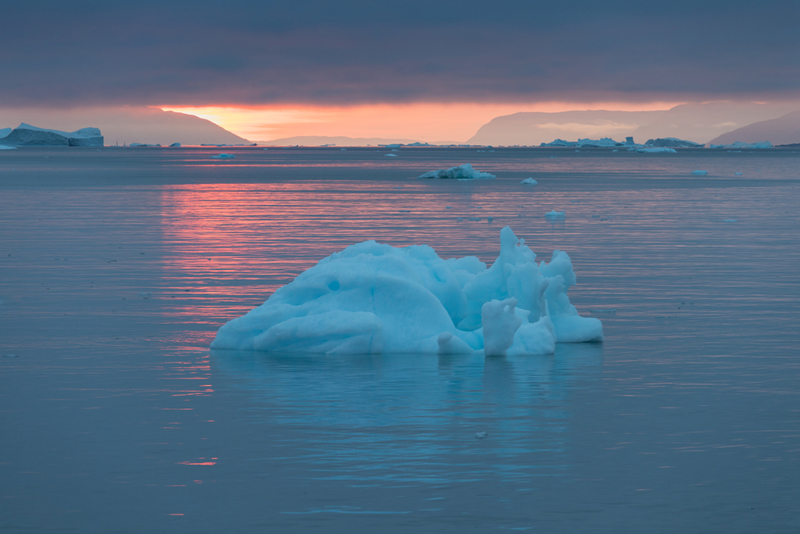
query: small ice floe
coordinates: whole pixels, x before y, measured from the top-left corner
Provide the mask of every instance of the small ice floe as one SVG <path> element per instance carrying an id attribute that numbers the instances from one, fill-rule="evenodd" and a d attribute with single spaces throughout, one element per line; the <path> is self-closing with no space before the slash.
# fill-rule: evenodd
<path id="1" fill-rule="evenodd" d="M 384 157 L 397 157 L 397 154 L 389 153 L 384 155 L 386 156 Z"/>
<path id="2" fill-rule="evenodd" d="M 550 159 L 556 159 L 559 157 L 555 156 L 550 156 Z"/>
<path id="3" fill-rule="evenodd" d="M 665 147 L 647 147 L 643 148 L 639 148 L 635 149 L 636 152 L 641 153 L 677 153 L 676 149 Z"/>
<path id="4" fill-rule="evenodd" d="M 490 224 L 493 220 L 493 217 L 491 216 L 490 215 L 487 219 L 487 220 Z"/>
<path id="5" fill-rule="evenodd" d="M 618 152 L 618 149 L 614 149 L 610 152 Z"/>
<path id="6" fill-rule="evenodd" d="M 693 171 L 689 174 L 699 176 L 704 176 L 708 174 L 708 171 L 704 170 L 698 170 L 700 169 Z"/>
<path id="7" fill-rule="evenodd" d="M 530 177 L 520 182 L 521 184 L 530 185 L 537 185 L 538 183 L 536 180 L 531 177 Z"/>
<path id="8" fill-rule="evenodd" d="M 734 173 L 736 176 L 740 176 L 744 173 L 740 172 L 735 172 Z"/>
<path id="9" fill-rule="evenodd" d="M 19 356 L 15 354 L 4 354 L 3 357 L 8 358 L 16 358 Z"/>
<path id="10" fill-rule="evenodd" d="M 342 151 L 346 151 L 348 149 L 344 148 L 339 149 Z"/>
<path id="11" fill-rule="evenodd" d="M 7 150 L 16 149 L 16 147 L 14 146 L 0 145 L 0 150 Z"/>
<path id="12" fill-rule="evenodd" d="M 553 210 L 545 214 L 545 218 L 549 220 L 564 220 L 565 218 L 565 211 L 557 211 Z"/>
<path id="13" fill-rule="evenodd" d="M 400 213 L 409 213 L 412 211 L 410 210 L 399 210 Z"/>
<path id="14" fill-rule="evenodd" d="M 236 158 L 234 154 L 225 153 L 221 153 L 215 156 L 210 156 L 214 159 L 231 159 Z"/>
<path id="15" fill-rule="evenodd" d="M 450 206 L 446 206 L 445 209 L 452 209 L 452 207 Z"/>
<path id="16" fill-rule="evenodd" d="M 270 149 L 266 148 L 263 148 L 264 151 L 268 151 Z"/>
<path id="17" fill-rule="evenodd" d="M 418 177 L 420 179 L 453 179 L 464 180 L 487 179 L 494 179 L 497 177 L 489 173 L 483 172 L 473 169 L 472 165 L 468 163 L 460 166 L 455 166 L 448 169 L 443 169 L 435 171 L 431 171 L 423 174 Z"/>
<path id="18" fill-rule="evenodd" d="M 488 437 L 488 432 L 482 431 L 484 432 L 478 432 L 475 434 L 475 438 L 478 439 L 483 439 L 487 437 Z"/>
<path id="19" fill-rule="evenodd" d="M 392 148 L 392 152 L 399 152 L 399 149 L 395 149 L 397 148 L 393 149 Z"/>
<path id="20" fill-rule="evenodd" d="M 730 223 L 734 223 L 739 221 L 736 219 L 726 219 L 722 222 Z"/>

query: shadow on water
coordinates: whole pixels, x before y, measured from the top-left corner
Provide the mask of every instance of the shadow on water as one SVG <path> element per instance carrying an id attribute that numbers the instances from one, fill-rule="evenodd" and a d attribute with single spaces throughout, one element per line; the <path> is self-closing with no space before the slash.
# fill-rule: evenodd
<path id="1" fill-rule="evenodd" d="M 252 398 L 255 408 L 245 415 L 251 424 L 269 424 L 276 439 L 292 439 L 295 453 L 291 460 L 300 468 L 313 466 L 314 477 L 356 480 L 409 481 L 436 483 L 497 478 L 521 482 L 532 476 L 551 475 L 563 468 L 566 434 L 572 410 L 570 392 L 598 378 L 602 368 L 603 344 L 559 344 L 555 355 L 519 357 L 447 356 L 401 354 L 349 356 L 212 351 L 212 370 Z"/>

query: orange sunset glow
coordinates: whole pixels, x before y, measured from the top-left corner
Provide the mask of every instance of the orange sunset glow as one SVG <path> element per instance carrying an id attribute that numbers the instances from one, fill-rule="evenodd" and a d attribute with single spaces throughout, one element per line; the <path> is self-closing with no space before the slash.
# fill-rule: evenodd
<path id="1" fill-rule="evenodd" d="M 232 106 L 170 107 L 164 106 L 159 109 L 194 115 L 211 121 L 236 134 L 255 142 L 298 136 L 337 136 L 405 139 L 436 143 L 448 143 L 463 142 L 473 136 L 480 127 L 496 117 L 521 112 L 556 112 L 577 110 L 651 111 L 668 109 L 682 102 L 580 102 L 543 102 L 530 104 L 520 103 L 438 103 L 374 104 L 346 107 L 299 105 L 284 105 L 241 107 Z"/>

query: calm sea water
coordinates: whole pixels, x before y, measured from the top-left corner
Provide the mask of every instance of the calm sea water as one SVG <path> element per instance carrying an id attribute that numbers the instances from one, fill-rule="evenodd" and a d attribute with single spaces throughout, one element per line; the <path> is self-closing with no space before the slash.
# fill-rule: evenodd
<path id="1" fill-rule="evenodd" d="M 687 151 L 667 156 L 598 150 L 401 149 L 394 158 L 372 149 L 232 149 L 234 160 L 211 160 L 221 149 L 109 149 L 23 149 L 0 152 L 0 530 L 7 532 L 477 532 L 516 530 L 547 532 L 798 532 L 800 520 L 800 156 L 790 151 Z M 334 357 L 208 351 L 218 326 L 252 308 L 318 260 L 352 243 L 372 238 L 398 246 L 427 243 L 445 257 L 474 255 L 491 262 L 499 251 L 499 230 L 509 224 L 543 260 L 557 247 L 570 253 L 579 279 L 569 296 L 581 313 L 602 319 L 607 340 L 601 344 L 560 344 L 554 356 L 518 358 L 446 357 L 410 355 Z M 422 172 L 468 162 L 499 177 L 491 182 L 419 181 Z M 542 215 L 553 209 L 566 211 L 566 221 L 551 224 Z M 689 176 L 695 168 L 709 171 L 705 177 Z M 531 175 L 539 186 L 518 184 Z"/>

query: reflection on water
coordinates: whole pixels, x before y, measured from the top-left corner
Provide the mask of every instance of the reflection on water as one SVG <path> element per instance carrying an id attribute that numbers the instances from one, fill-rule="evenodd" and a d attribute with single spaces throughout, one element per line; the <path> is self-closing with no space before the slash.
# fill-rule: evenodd
<path id="1" fill-rule="evenodd" d="M 153 532 L 459 532 L 524 529 L 552 532 L 794 532 L 800 530 L 799 336 L 800 190 L 795 156 L 780 151 L 734 154 L 684 152 L 668 158 L 629 154 L 541 152 L 402 150 L 396 159 L 371 151 L 239 151 L 233 165 L 213 163 L 212 150 L 50 150 L 32 148 L 1 155 L 0 166 L 0 355 L 0 384 L 0 524 L 8 531 Z M 208 351 L 208 346 L 220 324 L 251 309 L 318 260 L 355 242 L 371 238 L 398 246 L 427 242 L 445 257 L 472 255 L 491 262 L 499 250 L 499 229 L 508 223 L 545 261 L 556 247 L 571 254 L 579 282 L 569 293 L 578 310 L 602 319 L 607 340 L 601 345 L 559 345 L 554 356 L 519 358 L 387 356 L 336 358 Z M 418 181 L 421 172 L 469 162 L 500 177 L 483 183 Z M 543 214 L 566 209 L 566 220 L 551 225 Z M 708 168 L 708 179 L 696 180 L 685 173 Z M 540 182 L 533 188 L 518 184 L 530 175 Z"/>
<path id="2" fill-rule="evenodd" d="M 212 351 L 214 371 L 234 382 L 255 399 L 260 411 L 250 414 L 255 421 L 307 430 L 294 443 L 296 450 L 289 462 L 302 466 L 311 463 L 316 467 L 314 478 L 345 480 L 353 482 L 421 482 L 436 484 L 495 479 L 522 484 L 534 477 L 557 474 L 561 470 L 571 407 L 570 390 L 586 387 L 588 381 L 596 380 L 602 364 L 602 344 L 561 344 L 556 356 L 482 358 L 474 356 L 393 355 L 340 357 L 224 351 Z"/>

